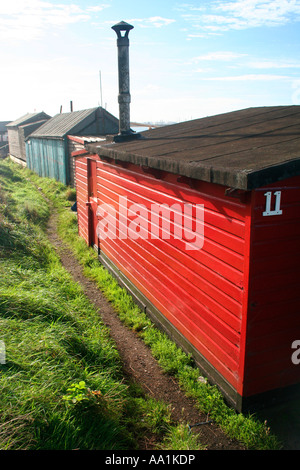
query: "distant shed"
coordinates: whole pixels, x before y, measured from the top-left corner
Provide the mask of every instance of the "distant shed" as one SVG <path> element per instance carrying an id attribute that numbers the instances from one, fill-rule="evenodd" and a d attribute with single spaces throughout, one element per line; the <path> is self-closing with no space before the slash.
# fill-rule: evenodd
<path id="1" fill-rule="evenodd" d="M 145 132 L 139 140 L 104 145 L 90 144 L 76 158 L 76 179 L 79 234 L 98 251 L 100 260 L 130 292 L 150 317 L 185 350 L 191 353 L 199 367 L 211 382 L 217 384 L 228 401 L 239 411 L 244 411 L 300 391 L 300 366 L 293 358 L 293 346 L 300 336 L 300 106 L 253 108 L 173 125 Z M 187 239 L 196 234 L 197 223 L 194 208 L 204 205 L 203 245 L 187 250 Z M 180 238 L 175 230 L 175 215 L 186 205 L 193 208 L 187 232 Z M 151 237 L 152 205 L 161 207 L 161 218 L 156 222 L 159 236 Z M 165 232 L 168 222 L 171 235 Z"/>
<path id="2" fill-rule="evenodd" d="M 11 122 L 9 121 L 1 121 L 0 124 L 0 146 L 7 144 L 8 140 L 8 136 L 7 125 Z"/>
<path id="3" fill-rule="evenodd" d="M 50 117 L 49 115 L 43 112 L 36 113 L 28 113 L 14 121 L 7 124 L 9 148 L 10 155 L 13 160 L 26 166 L 26 157 L 25 140 L 31 132 L 35 131 L 39 127 L 47 121 Z"/>
<path id="4" fill-rule="evenodd" d="M 1 121 L 0 124 L 0 158 L 5 157 L 7 156 L 9 152 L 8 139 L 8 133 L 6 125 L 10 123 L 10 121 Z"/>
<path id="5" fill-rule="evenodd" d="M 112 115 L 101 107 L 97 108 L 58 114 L 51 119 L 29 136 L 26 141 L 26 150 L 28 167 L 42 177 L 49 177 L 68 185 L 74 185 L 74 176 L 73 161 L 70 154 L 70 140 L 67 138 L 71 135 L 80 136 L 104 136 L 118 131 L 118 120 Z"/>

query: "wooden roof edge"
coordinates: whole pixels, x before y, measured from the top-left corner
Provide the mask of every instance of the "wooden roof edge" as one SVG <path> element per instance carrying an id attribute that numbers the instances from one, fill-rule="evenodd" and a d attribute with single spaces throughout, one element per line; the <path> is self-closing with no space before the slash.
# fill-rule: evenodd
<path id="1" fill-rule="evenodd" d="M 248 191 L 295 176 L 300 175 L 300 153 L 298 158 L 289 160 L 254 170 L 244 169 L 215 167 L 204 162 L 193 162 L 162 158 L 158 157 L 149 157 L 140 155 L 133 153 L 115 150 L 111 144 L 106 146 L 102 145 L 89 144 L 85 146 L 89 154 L 93 154 L 116 161 L 126 162 L 141 166 L 163 171 L 198 180 L 222 185 L 230 188 Z"/>

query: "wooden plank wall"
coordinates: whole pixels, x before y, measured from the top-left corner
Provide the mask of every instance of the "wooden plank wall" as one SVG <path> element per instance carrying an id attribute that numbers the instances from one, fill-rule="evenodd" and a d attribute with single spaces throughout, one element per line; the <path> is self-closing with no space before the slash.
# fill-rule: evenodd
<path id="1" fill-rule="evenodd" d="M 65 140 L 45 138 L 33 138 L 33 137 L 26 142 L 27 164 L 28 168 L 35 172 L 40 176 L 44 177 L 53 178 L 65 184 L 68 184 L 69 175 L 69 171 L 66 152 L 67 148 Z"/>
<path id="2" fill-rule="evenodd" d="M 22 153 L 20 145 L 19 129 L 17 128 L 10 128 L 8 129 L 9 149 L 9 153 L 14 157 L 18 158 L 22 158 Z"/>
<path id="3" fill-rule="evenodd" d="M 249 303 L 245 373 L 245 386 L 244 393 L 249 396 L 266 391 L 283 387 L 300 382 L 299 367 L 292 362 L 292 341 L 300 339 L 300 287 L 299 283 L 300 275 L 300 177 L 295 177 L 255 191 L 251 240 Z M 280 208 L 282 214 L 270 216 L 264 216 L 266 205 L 266 192 L 272 192 L 271 210 L 275 209 L 276 191 L 280 191 Z"/>
<path id="4" fill-rule="evenodd" d="M 69 185 L 72 187 L 76 187 L 76 176 L 75 163 L 75 159 L 71 156 L 72 152 L 78 151 L 84 149 L 84 141 L 79 141 L 81 140 L 73 138 L 70 136 L 68 136 L 67 143 L 68 148 L 69 168 L 69 174 L 70 178 L 69 181 Z"/>
<path id="5" fill-rule="evenodd" d="M 129 205 L 135 203 L 144 205 L 149 209 L 153 203 L 166 203 L 170 205 L 176 203 L 205 204 L 205 222 L 204 245 L 201 250 L 186 251 L 184 240 L 144 239 L 135 240 L 128 238 L 123 240 L 107 238 L 100 241 L 100 249 L 152 303 L 188 340 L 236 390 L 242 381 L 240 360 L 243 301 L 247 291 L 244 274 L 245 237 L 246 233 L 245 223 L 246 205 L 238 200 L 224 197 L 224 187 L 201 182 L 193 189 L 186 184 L 179 183 L 176 175 L 164 174 L 163 179 L 158 179 L 134 165 L 128 165 L 126 169 L 116 165 L 97 161 L 98 204 L 108 203 L 117 209 L 120 196 L 126 196 Z M 82 203 L 87 192 L 86 185 L 86 169 L 84 163 L 77 160 L 77 172 Z M 87 241 L 86 227 L 86 212 L 82 205 L 79 210 L 80 232 Z M 119 231 L 124 233 L 126 227 L 121 226 Z"/>
<path id="6" fill-rule="evenodd" d="M 78 222 L 78 232 L 81 237 L 89 244 L 89 229 L 88 208 L 86 204 L 88 200 L 88 190 L 87 167 L 87 157 L 75 158 L 76 185 L 77 208 Z"/>

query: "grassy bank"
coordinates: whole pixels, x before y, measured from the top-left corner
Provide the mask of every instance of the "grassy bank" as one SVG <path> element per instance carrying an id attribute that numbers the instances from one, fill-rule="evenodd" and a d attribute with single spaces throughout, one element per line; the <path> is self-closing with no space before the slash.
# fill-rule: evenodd
<path id="1" fill-rule="evenodd" d="M 200 410 L 208 414 L 214 421 L 220 425 L 227 435 L 240 441 L 249 449 L 279 449 L 280 445 L 276 437 L 271 433 L 267 423 L 261 422 L 253 415 L 238 414 L 226 405 L 221 394 L 216 387 L 209 384 L 199 378 L 199 370 L 195 368 L 191 359 L 185 354 L 164 334 L 155 327 L 144 313 L 136 305 L 129 294 L 117 284 L 104 267 L 100 266 L 96 255 L 92 249 L 87 247 L 84 241 L 78 237 L 77 216 L 65 207 L 71 206 L 66 201 L 65 188 L 53 181 L 47 181 L 39 178 L 31 173 L 30 179 L 37 184 L 42 186 L 43 190 L 53 202 L 60 213 L 59 231 L 61 236 L 70 246 L 80 262 L 84 267 L 86 276 L 94 280 L 105 295 L 112 302 L 122 321 L 130 328 L 136 330 L 150 348 L 164 370 L 176 378 L 187 395 L 196 399 Z M 70 196 L 73 190 L 69 190 Z"/>
<path id="2" fill-rule="evenodd" d="M 120 359 L 117 350 L 99 316 L 80 288 L 63 268 L 53 248 L 49 243 L 44 232 L 50 212 L 49 206 L 38 190 L 28 179 L 28 173 L 7 161 L 0 161 L 0 340 L 5 346 L 5 360 L 0 362 L 0 449 L 57 450 L 77 449 L 90 450 L 134 449 L 149 435 L 162 447 L 202 448 L 193 436 L 187 435 L 183 443 L 178 443 L 175 430 L 180 433 L 180 427 L 172 426 L 169 410 L 165 405 L 145 397 L 139 389 L 124 381 Z M 63 206 L 69 196 L 61 185 L 54 185 L 53 194 L 65 195 L 60 201 Z"/>

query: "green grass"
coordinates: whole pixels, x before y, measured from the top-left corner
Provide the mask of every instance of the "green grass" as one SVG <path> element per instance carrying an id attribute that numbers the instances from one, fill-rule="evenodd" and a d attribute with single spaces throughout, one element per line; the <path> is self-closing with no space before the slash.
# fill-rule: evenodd
<path id="1" fill-rule="evenodd" d="M 154 442 L 160 442 L 168 436 L 173 427 L 169 413 L 164 404 L 148 399 L 140 390 L 132 392 L 132 385 L 124 380 L 120 357 L 106 327 L 78 284 L 74 282 L 62 266 L 53 248 L 48 242 L 44 230 L 50 213 L 49 206 L 42 194 L 28 179 L 28 173 L 8 161 L 0 163 L 0 340 L 4 341 L 6 352 L 6 364 L 0 364 L 1 401 L 0 406 L 0 450 L 7 450 L 53 450 L 81 449 L 88 450 L 134 449 L 149 435 L 153 436 Z M 54 194 L 66 193 L 66 188 L 50 182 L 49 186 Z M 69 197 L 61 201 L 71 201 L 74 195 L 69 191 Z"/>
<path id="2" fill-rule="evenodd" d="M 0 269 L 0 336 L 6 347 L 6 364 L 0 365 L 1 398 L 0 409 L 0 449 L 70 449 L 75 448 L 88 449 L 127 448 L 132 439 L 122 424 L 122 408 L 127 398 L 127 388 L 123 381 L 120 361 L 115 347 L 110 340 L 107 329 L 101 322 L 98 315 L 85 297 L 80 287 L 72 281 L 68 273 L 64 270 L 42 231 L 49 215 L 49 208 L 41 195 L 26 179 L 18 178 L 12 167 L 1 164 Z M 99 406 L 90 399 L 79 405 L 62 400 L 69 385 L 84 380 L 90 390 L 100 392 L 106 407 Z"/>
<path id="3" fill-rule="evenodd" d="M 151 349 L 153 354 L 157 359 L 166 373 L 172 374 L 177 380 L 187 395 L 196 399 L 200 410 L 204 412 L 220 426 L 229 437 L 239 440 L 247 449 L 279 449 L 280 445 L 276 437 L 270 431 L 266 423 L 261 422 L 253 415 L 247 415 L 239 414 L 225 404 L 222 396 L 217 387 L 212 385 L 201 379 L 199 371 L 194 365 L 192 359 L 179 348 L 163 333 L 156 328 L 150 320 L 136 305 L 129 294 L 119 286 L 116 281 L 99 262 L 95 253 L 78 235 L 77 219 L 76 215 L 70 211 L 70 203 L 67 198 L 67 188 L 53 180 L 42 179 L 27 170 L 18 170 L 18 172 L 30 179 L 33 183 L 41 187 L 46 195 L 52 202 L 60 215 L 59 222 L 59 233 L 64 240 L 72 249 L 78 260 L 82 264 L 86 276 L 94 280 L 107 298 L 113 305 L 124 323 L 130 328 L 134 329 Z M 176 445 L 184 448 L 188 446 L 195 447 L 195 444 L 189 442 L 187 438 L 191 441 L 194 436 L 187 432 L 183 425 L 170 429 L 165 422 L 165 427 L 169 429 L 162 439 L 166 450 Z"/>

